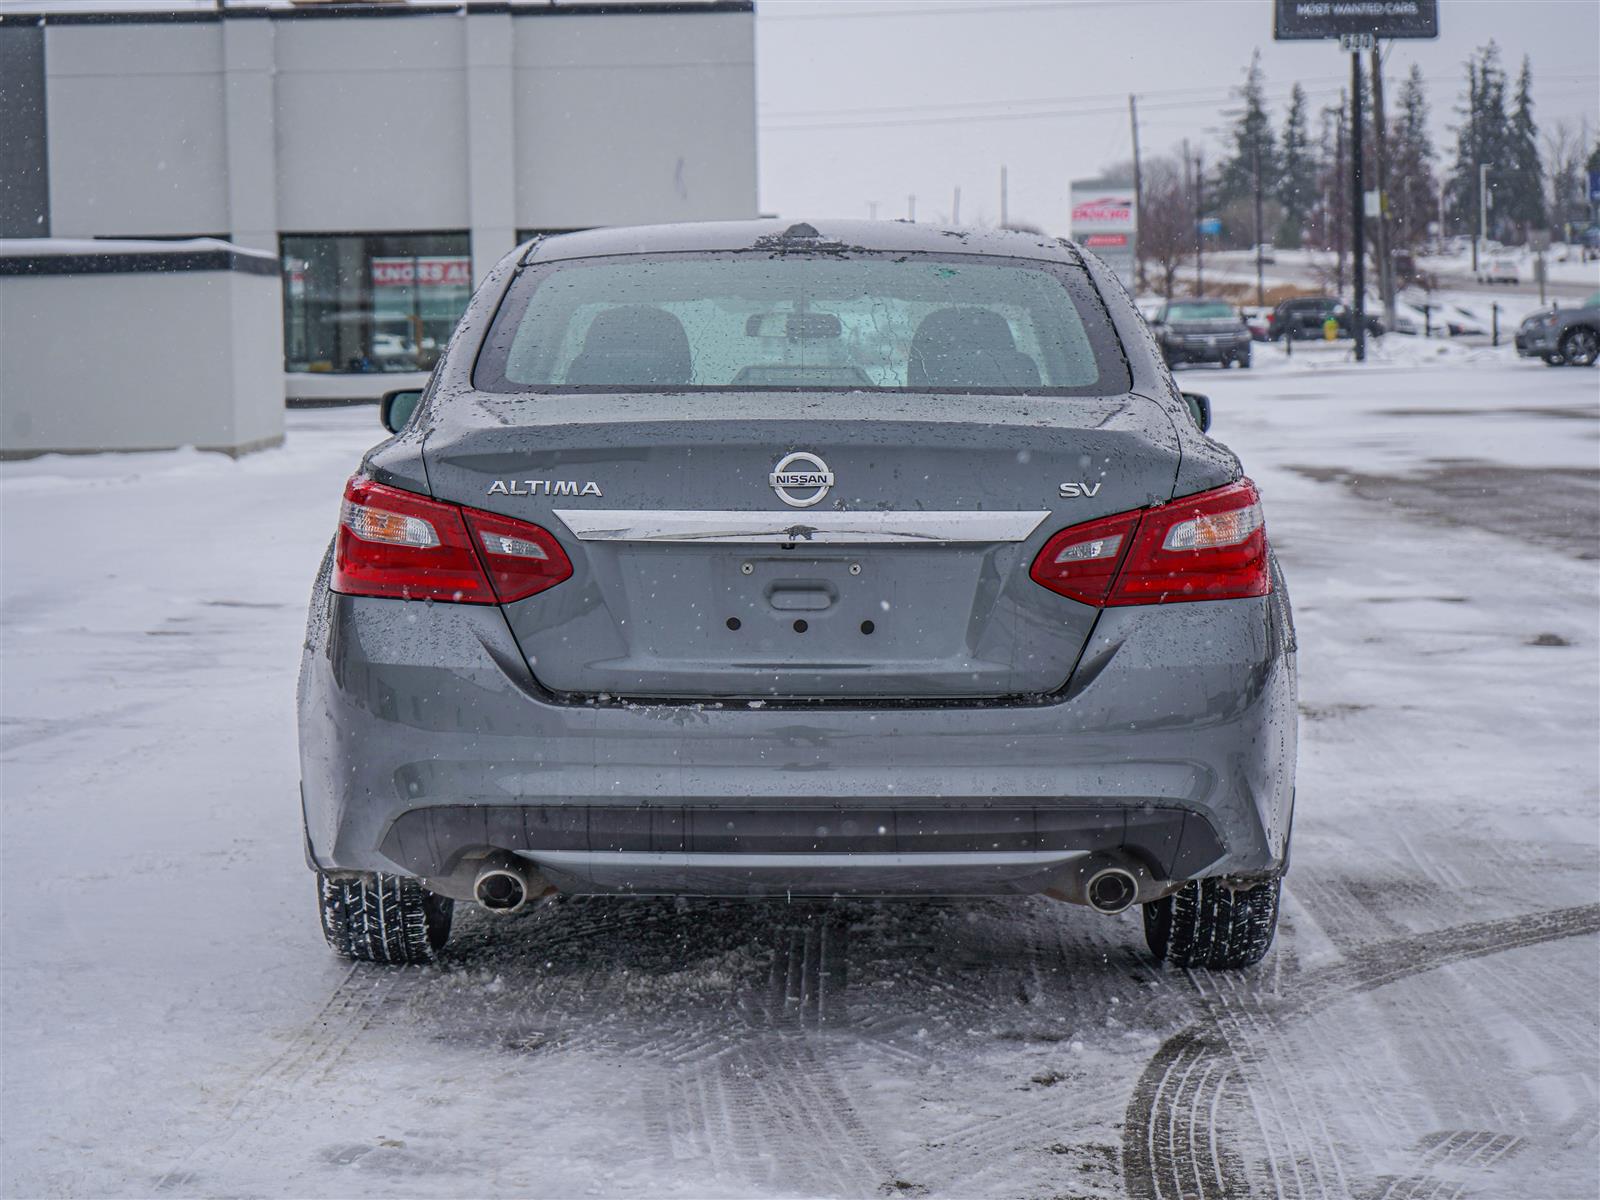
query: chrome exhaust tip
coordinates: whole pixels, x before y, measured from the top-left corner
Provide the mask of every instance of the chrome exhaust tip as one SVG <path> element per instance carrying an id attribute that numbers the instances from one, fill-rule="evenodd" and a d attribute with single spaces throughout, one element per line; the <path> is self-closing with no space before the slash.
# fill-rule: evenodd
<path id="1" fill-rule="evenodd" d="M 511 915 L 523 909 L 531 899 L 545 890 L 536 886 L 533 876 L 529 869 L 513 856 L 505 855 L 489 859 L 478 873 L 474 881 L 473 896 L 485 910 L 502 915 Z"/>
<path id="2" fill-rule="evenodd" d="M 1135 903 L 1139 894 L 1139 883 L 1131 872 L 1119 866 L 1107 866 L 1093 873 L 1087 881 L 1084 891 L 1088 906 L 1103 914 L 1112 915 L 1123 912 Z"/>

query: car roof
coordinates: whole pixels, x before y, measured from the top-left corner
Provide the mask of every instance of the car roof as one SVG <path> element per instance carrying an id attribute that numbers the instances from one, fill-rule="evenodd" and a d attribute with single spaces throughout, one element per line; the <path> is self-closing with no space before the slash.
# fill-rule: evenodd
<path id="1" fill-rule="evenodd" d="M 639 226 L 609 227 L 543 237 L 530 244 L 521 261 L 526 263 L 611 255 L 775 249 L 796 250 L 843 247 L 866 251 L 990 255 L 1052 260 L 1075 263 L 1080 261 L 1076 245 L 1039 234 L 1005 230 L 956 228 L 902 221 L 761 219 L 744 221 L 696 222 Z"/>

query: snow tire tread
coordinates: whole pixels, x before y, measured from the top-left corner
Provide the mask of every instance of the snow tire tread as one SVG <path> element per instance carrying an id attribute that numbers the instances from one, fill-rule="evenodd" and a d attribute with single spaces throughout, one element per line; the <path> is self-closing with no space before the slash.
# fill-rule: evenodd
<path id="1" fill-rule="evenodd" d="M 1277 878 L 1246 889 L 1232 889 L 1216 878 L 1189 882 L 1173 894 L 1144 906 L 1145 933 L 1150 950 L 1156 957 L 1185 968 L 1238 969 L 1256 964 L 1265 956 L 1274 939 L 1278 916 L 1281 881 Z"/>
<path id="2" fill-rule="evenodd" d="M 381 873 L 359 876 L 334 878 L 318 873 L 318 886 L 322 928 L 329 946 L 340 955 L 354 960 L 398 964 L 434 962 L 448 936 L 454 901 L 427 891 L 415 878 Z"/>

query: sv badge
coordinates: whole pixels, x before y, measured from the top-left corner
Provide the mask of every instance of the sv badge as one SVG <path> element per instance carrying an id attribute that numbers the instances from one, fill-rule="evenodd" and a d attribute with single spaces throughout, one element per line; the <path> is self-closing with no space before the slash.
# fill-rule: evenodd
<path id="1" fill-rule="evenodd" d="M 1103 485 L 1103 480 L 1091 484 L 1086 482 L 1066 482 L 1059 484 L 1059 498 L 1069 498 L 1094 497 Z"/>

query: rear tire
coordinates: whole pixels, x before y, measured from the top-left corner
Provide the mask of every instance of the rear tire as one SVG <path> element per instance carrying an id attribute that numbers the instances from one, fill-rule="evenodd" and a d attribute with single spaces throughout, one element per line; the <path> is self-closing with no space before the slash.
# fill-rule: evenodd
<path id="1" fill-rule="evenodd" d="M 322 928 L 329 947 L 342 956 L 353 960 L 405 964 L 433 962 L 449 936 L 454 901 L 428 891 L 414 878 L 384 873 L 334 878 L 317 873 Z"/>
<path id="2" fill-rule="evenodd" d="M 1278 917 L 1281 880 L 1274 879 L 1247 889 L 1231 890 L 1219 879 L 1191 880 L 1172 895 L 1143 906 L 1146 941 L 1154 956 L 1185 968 L 1237 969 L 1254 965 L 1265 956 L 1274 939 Z"/>

